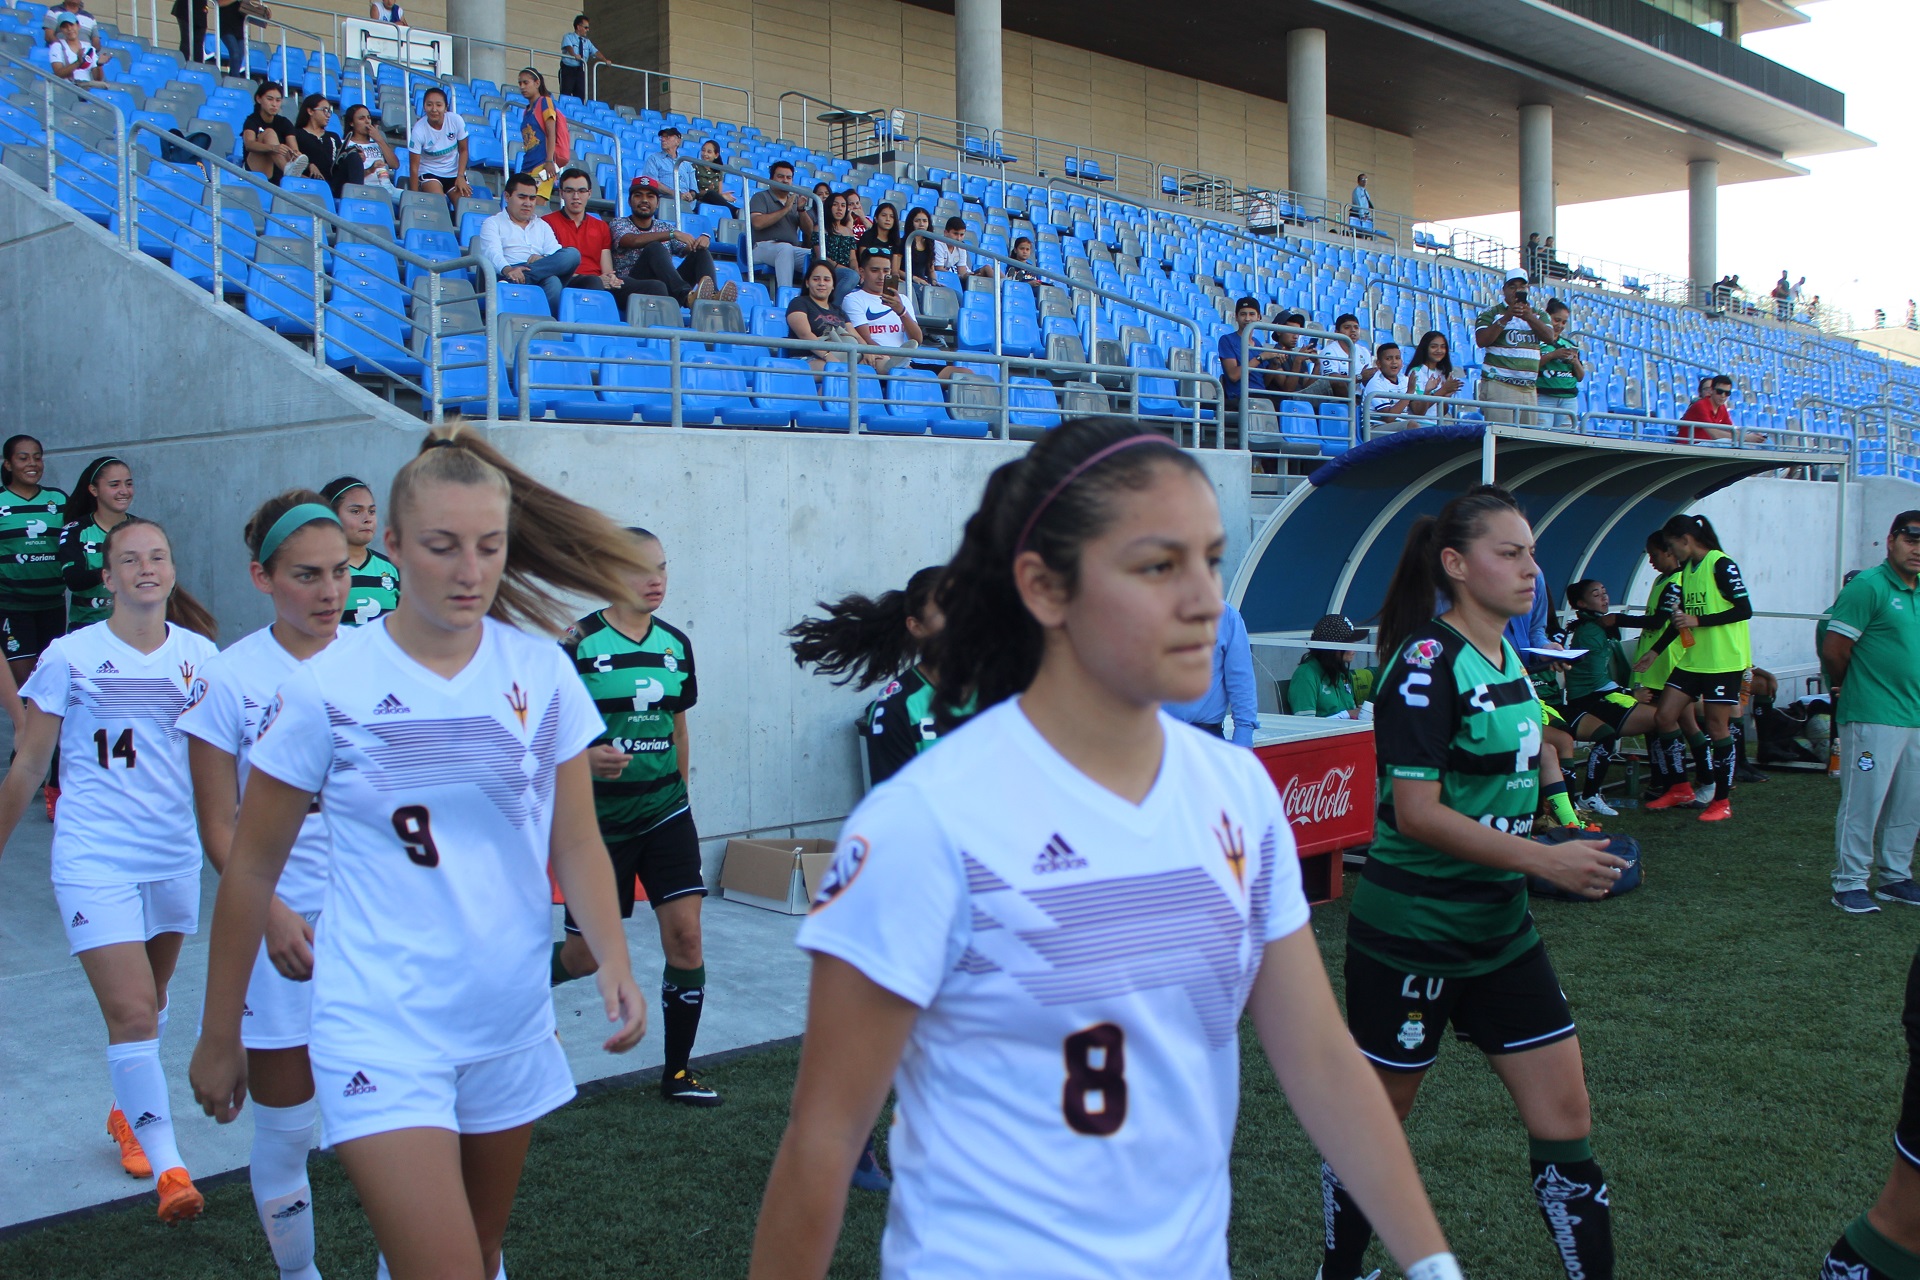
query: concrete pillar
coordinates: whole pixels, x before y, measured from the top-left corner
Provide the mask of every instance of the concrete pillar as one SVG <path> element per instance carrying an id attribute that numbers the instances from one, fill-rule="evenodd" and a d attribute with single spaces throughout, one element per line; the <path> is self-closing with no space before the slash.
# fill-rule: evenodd
<path id="1" fill-rule="evenodd" d="M 487 41 L 493 44 L 478 44 L 456 38 L 454 44 L 454 73 L 466 79 L 479 78 L 501 82 L 517 72 L 522 64 L 517 62 L 509 69 L 507 51 L 499 46 L 506 41 L 506 0 L 446 0 L 447 29 L 456 36 L 465 36 L 474 41 Z M 550 90 L 558 92 L 557 79 L 548 81 Z"/>
<path id="2" fill-rule="evenodd" d="M 1555 197 L 1553 139 L 1553 108 L 1549 105 L 1522 105 L 1519 110 L 1519 190 L 1521 219 L 1520 236 L 1523 246 L 1535 232 L 1544 240 L 1555 235 Z"/>
<path id="3" fill-rule="evenodd" d="M 1327 112 L 1326 35 L 1323 29 L 1305 28 L 1290 31 L 1287 36 L 1288 188 L 1300 195 L 1323 200 L 1327 197 L 1328 145 Z"/>
<path id="4" fill-rule="evenodd" d="M 1717 263 L 1717 193 L 1718 161 L 1713 158 L 1689 162 L 1689 275 L 1698 297 L 1708 291 L 1719 278 Z"/>
<path id="5" fill-rule="evenodd" d="M 987 133 L 1003 128 L 1002 0 L 954 0 L 955 25 L 956 118 Z"/>

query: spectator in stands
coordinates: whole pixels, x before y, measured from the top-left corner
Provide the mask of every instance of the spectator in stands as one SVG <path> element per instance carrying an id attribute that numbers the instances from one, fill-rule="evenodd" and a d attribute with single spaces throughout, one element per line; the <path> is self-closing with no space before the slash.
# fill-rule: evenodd
<path id="1" fill-rule="evenodd" d="M 277 186 L 284 174 L 301 174 L 309 164 L 294 144 L 294 129 L 279 113 L 284 98 L 282 88 L 277 82 L 265 81 L 254 92 L 255 109 L 242 123 L 243 163 L 248 170 L 261 174 Z"/>
<path id="2" fill-rule="evenodd" d="M 914 280 L 931 285 L 935 265 L 935 243 L 921 233 L 931 232 L 931 214 L 924 207 L 914 206 L 907 214 L 905 225 L 904 249 L 906 253 L 907 274 Z"/>
<path id="3" fill-rule="evenodd" d="M 799 339 L 849 341 L 853 339 L 845 313 L 832 301 L 838 273 L 831 262 L 815 258 L 809 266 L 802 291 L 789 304 L 786 315 L 790 336 Z M 822 373 L 831 354 L 825 351 L 817 350 L 809 353 L 808 360 L 816 374 Z"/>
<path id="4" fill-rule="evenodd" d="M 1022 235 L 1013 242 L 1009 254 L 1017 265 L 1006 266 L 1006 276 L 1008 280 L 1026 283 L 1039 283 L 1040 278 L 1022 264 L 1031 263 L 1034 255 L 1034 244 L 1031 238 Z"/>
<path id="5" fill-rule="evenodd" d="M 613 237 L 608 225 L 600 218 L 587 212 L 586 206 L 592 192 L 592 181 L 582 168 L 569 168 L 562 173 L 558 185 L 563 209 L 546 214 L 544 220 L 551 229 L 557 244 L 578 252 L 580 265 L 561 283 L 568 288 L 614 290 L 619 284 L 612 257 Z"/>
<path id="6" fill-rule="evenodd" d="M 445 193 L 452 200 L 472 195 L 467 178 L 469 159 L 468 129 L 462 116 L 450 110 L 448 96 L 443 88 L 435 85 L 423 93 L 423 114 L 413 121 L 408 137 L 410 157 L 409 190 Z"/>
<path id="7" fill-rule="evenodd" d="M 327 183 L 337 198 L 345 182 L 363 182 L 360 152 L 348 145 L 342 136 L 327 131 L 325 126 L 332 117 L 332 103 L 322 94 L 307 94 L 301 101 L 295 124 L 294 142 L 308 163 L 307 173 Z"/>
<path id="8" fill-rule="evenodd" d="M 1334 331 L 1347 339 L 1349 343 L 1331 342 L 1323 348 L 1317 344 L 1306 344 L 1303 348 L 1316 356 L 1317 377 L 1296 387 L 1294 394 L 1317 396 L 1347 397 L 1353 382 L 1353 365 L 1360 351 L 1360 321 L 1352 313 L 1343 313 L 1334 321 Z M 1361 370 L 1363 374 L 1370 372 L 1370 366 Z"/>
<path id="9" fill-rule="evenodd" d="M 85 38 L 78 22 L 69 16 L 62 16 L 57 23 L 54 41 L 48 46 L 49 66 L 53 75 L 83 89 L 106 83 L 104 66 L 96 46 Z M 67 10 L 52 11 L 64 15 Z"/>
<path id="10" fill-rule="evenodd" d="M 1708 380 L 1708 392 L 1689 406 L 1683 415 L 1683 421 L 1697 425 L 1681 428 L 1679 437 L 1683 442 L 1698 443 L 1732 439 L 1734 430 L 1728 404 L 1732 394 L 1732 379 L 1726 375 L 1717 375 Z M 1747 434 L 1749 440 L 1765 439 L 1751 432 Z"/>
<path id="11" fill-rule="evenodd" d="M 1265 356 L 1258 345 L 1258 339 L 1247 327 L 1262 320 L 1262 306 L 1257 298 L 1245 295 L 1235 302 L 1234 329 L 1220 335 L 1217 347 L 1224 398 L 1230 412 L 1241 403 L 1243 387 L 1249 397 L 1268 390 L 1266 376 L 1259 367 Z M 1259 398 L 1271 405 L 1272 397 L 1262 394 Z"/>
<path id="12" fill-rule="evenodd" d="M 1356 183 L 1351 195 L 1351 218 L 1357 221 L 1370 222 L 1373 214 L 1373 205 L 1368 187 L 1368 176 L 1363 172 L 1356 175 Z"/>
<path id="13" fill-rule="evenodd" d="M 246 19 L 241 0 L 217 0 L 217 26 L 220 44 L 224 54 L 226 70 L 233 75 L 245 74 L 247 42 L 245 26 Z"/>
<path id="14" fill-rule="evenodd" d="M 823 208 L 833 193 L 833 189 L 829 183 L 823 180 L 815 183 L 813 193 L 821 202 Z"/>
<path id="15" fill-rule="evenodd" d="M 835 271 L 836 281 L 832 294 L 833 305 L 840 308 L 846 295 L 859 287 L 860 275 L 853 265 L 860 238 L 848 216 L 848 193 L 832 193 L 826 201 L 828 223 L 825 232 L 825 257 Z"/>
<path id="16" fill-rule="evenodd" d="M 1530 233 L 1527 244 L 1523 249 L 1523 262 L 1522 267 L 1529 279 L 1530 283 L 1537 284 L 1541 283 L 1545 274 L 1540 232 Z"/>
<path id="17" fill-rule="evenodd" d="M 858 190 L 850 189 L 846 192 L 849 217 L 856 229 L 856 234 L 864 236 L 871 226 L 872 221 L 863 210 L 863 198 Z"/>
<path id="18" fill-rule="evenodd" d="M 1242 616 L 1233 605 L 1224 602 L 1217 622 L 1212 654 L 1212 681 L 1206 694 L 1194 702 L 1163 705 L 1162 709 L 1171 717 L 1193 725 L 1216 737 L 1225 738 L 1239 746 L 1252 748 L 1258 721 L 1258 687 L 1248 633 Z M 1225 723 L 1230 715 L 1234 724 L 1231 736 L 1226 732 Z"/>
<path id="19" fill-rule="evenodd" d="M 347 147 L 360 154 L 361 182 L 394 190 L 392 175 L 399 166 L 398 157 L 366 105 L 358 102 L 346 110 L 343 123 Z"/>
<path id="20" fill-rule="evenodd" d="M 1794 294 L 1788 270 L 1783 268 L 1781 275 L 1772 289 L 1770 295 L 1773 300 L 1776 320 L 1784 322 L 1791 318 Z"/>
<path id="21" fill-rule="evenodd" d="M 951 271 L 963 281 L 973 275 L 993 275 L 993 265 L 989 263 L 975 269 L 971 264 L 969 251 L 964 247 L 937 243 L 934 247 L 934 270 L 939 271 Z M 965 241 L 968 229 L 964 219 L 956 215 L 948 217 L 943 232 L 950 240 Z"/>
<path id="22" fill-rule="evenodd" d="M 679 306 L 688 306 L 691 299 L 718 297 L 730 301 L 737 297 L 737 288 L 731 281 L 722 292 L 715 293 L 715 268 L 707 235 L 692 236 L 658 217 L 660 199 L 664 194 L 655 180 L 644 176 L 634 179 L 629 192 L 631 215 L 616 219 L 612 228 L 616 277 L 630 290 L 638 281 L 657 281 Z"/>
<path id="23" fill-rule="evenodd" d="M 1910 330 L 1920 328 L 1920 311 L 1917 311 L 1916 299 L 1910 298 L 1907 307 L 1904 327 Z"/>
<path id="24" fill-rule="evenodd" d="M 902 256 L 902 239 L 898 221 L 898 211 L 892 203 L 882 202 L 874 211 L 872 223 L 860 239 L 858 249 L 883 253 L 897 260 Z"/>
<path id="25" fill-rule="evenodd" d="M 899 290 L 904 281 L 891 255 L 870 247 L 863 247 L 857 256 L 863 285 L 846 298 L 845 314 L 860 342 L 868 345 L 893 348 L 923 341 L 924 334 Z M 871 354 L 864 359 L 882 374 L 907 363 L 908 357 Z"/>
<path id="26" fill-rule="evenodd" d="M 803 237 L 811 237 L 815 230 L 814 219 L 807 209 L 808 203 L 799 191 L 768 188 L 753 195 L 749 203 L 749 215 L 752 229 L 754 264 L 771 266 L 777 287 L 793 287 L 798 264 L 805 257 Z M 795 170 L 790 162 L 779 160 L 770 165 L 769 176 L 774 182 L 791 186 Z"/>
<path id="27" fill-rule="evenodd" d="M 559 63 L 560 93 L 582 99 L 587 99 L 587 66 L 593 63 L 610 64 L 610 59 L 600 52 L 588 35 L 590 24 L 586 14 L 578 14 L 573 21 L 571 32 L 562 38 Z"/>
<path id="28" fill-rule="evenodd" d="M 1254 362 L 1260 369 L 1269 371 L 1261 374 L 1268 389 L 1284 395 L 1296 394 L 1313 380 L 1317 365 L 1317 358 L 1313 344 L 1295 330 L 1306 326 L 1307 318 L 1302 312 L 1275 311 L 1273 323 L 1283 327 L 1273 334 L 1275 346 L 1262 349 Z"/>
<path id="29" fill-rule="evenodd" d="M 1413 411 L 1409 381 L 1403 369 L 1403 352 L 1396 342 L 1382 342 L 1374 350 L 1374 372 L 1361 389 L 1361 405 L 1372 427 L 1382 430 L 1397 430 L 1404 426 L 1422 424 L 1404 421 Z"/>
<path id="30" fill-rule="evenodd" d="M 1577 407 L 1579 385 L 1584 379 L 1586 370 L 1576 345 L 1566 334 L 1570 319 L 1570 308 L 1558 297 L 1548 300 L 1546 309 L 1553 336 L 1540 344 L 1539 367 L 1536 383 L 1536 403 L 1541 406 L 1570 411 Z M 1575 424 L 1570 414 L 1555 414 L 1547 417 L 1544 426 L 1571 428 Z"/>
<path id="31" fill-rule="evenodd" d="M 658 149 L 646 157 L 641 168 L 641 175 L 652 179 L 666 195 L 698 206 L 699 193 L 693 165 L 678 155 L 684 137 L 676 125 L 666 124 L 658 130 Z"/>
<path id="32" fill-rule="evenodd" d="M 202 59 L 207 27 L 207 0 L 173 0 L 172 11 L 180 31 L 182 57 L 191 63 Z"/>
<path id="33" fill-rule="evenodd" d="M 1567 279 L 1570 273 L 1569 265 L 1558 257 L 1553 236 L 1546 236 L 1541 249 L 1544 275 L 1550 279 Z"/>
<path id="34" fill-rule="evenodd" d="M 522 169 L 535 177 L 540 197 L 549 195 L 559 168 L 570 163 L 571 155 L 561 136 L 563 119 L 547 88 L 543 75 L 535 68 L 527 67 L 518 74 L 517 82 L 520 93 L 529 101 L 521 120 Z"/>
<path id="35" fill-rule="evenodd" d="M 1454 368 L 1450 355 L 1450 345 L 1445 333 L 1435 330 L 1423 334 L 1416 345 L 1413 360 L 1407 367 L 1406 383 L 1410 393 L 1423 398 L 1413 401 L 1412 412 L 1416 415 L 1431 415 L 1435 421 L 1451 415 L 1452 410 L 1439 402 L 1457 394 L 1464 384 Z"/>
<path id="36" fill-rule="evenodd" d="M 727 162 L 716 139 L 708 138 L 701 143 L 700 162 L 695 167 L 696 203 L 718 205 L 726 208 L 730 216 L 738 216 L 740 207 L 724 187 L 726 175 L 718 166 Z"/>
<path id="37" fill-rule="evenodd" d="M 535 215 L 540 201 L 538 180 L 530 173 L 520 172 L 506 179 L 504 210 L 488 218 L 473 243 L 474 252 L 488 261 L 500 279 L 516 284 L 527 283 L 539 285 L 547 295 L 549 307 L 556 307 L 565 281 L 581 266 L 578 250 L 561 247 L 548 223 Z"/>
<path id="38" fill-rule="evenodd" d="M 1540 343 L 1553 338 L 1552 328 L 1529 304 L 1528 286 L 1530 282 L 1524 269 L 1509 270 L 1502 292 L 1503 306 L 1485 310 L 1475 321 L 1475 343 L 1485 351 L 1477 399 L 1531 408 L 1535 405 Z M 1516 412 L 1502 416 L 1518 425 L 1533 425 L 1533 415 Z"/>
<path id="39" fill-rule="evenodd" d="M 371 21 L 388 23 L 395 26 L 407 26 L 403 7 L 393 0 L 383 4 L 381 0 L 369 0 L 369 15 Z"/>
<path id="40" fill-rule="evenodd" d="M 70 20 L 77 25 L 80 37 L 85 43 L 98 45 L 98 25 L 94 15 L 85 9 L 81 0 L 63 0 L 63 3 L 50 5 L 42 15 L 43 37 L 49 45 L 60 38 L 58 27 L 62 22 Z"/>

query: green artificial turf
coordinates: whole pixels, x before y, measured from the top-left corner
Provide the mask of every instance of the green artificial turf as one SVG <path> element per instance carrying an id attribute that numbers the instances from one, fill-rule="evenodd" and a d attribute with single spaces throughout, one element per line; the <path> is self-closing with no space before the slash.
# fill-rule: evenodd
<path id="1" fill-rule="evenodd" d="M 1608 825 L 1642 839 L 1648 885 L 1621 901 L 1591 905 L 1537 904 L 1535 913 L 1581 1026 L 1595 1113 L 1594 1151 L 1610 1177 L 1622 1278 L 1809 1277 L 1841 1227 L 1872 1200 L 1886 1174 L 1905 1061 L 1898 1020 L 1906 970 L 1920 936 L 1920 913 L 1898 906 L 1855 920 L 1827 905 L 1836 782 L 1798 774 L 1739 789 L 1733 823 L 1700 824 L 1692 813 L 1628 814 Z M 647 1086 L 587 1096 L 539 1124 L 505 1251 L 513 1280 L 649 1277 L 680 1280 L 744 1276 L 761 1191 L 783 1122 L 798 1048 L 784 1046 L 719 1063 L 704 1073 L 728 1098 L 714 1113 L 670 1108 Z M 1530 1196 L 1525 1137 L 1504 1094 L 1476 1052 L 1449 1039 L 1410 1124 L 1414 1149 L 1444 1226 L 1470 1277 L 1511 1280 L 1562 1275 Z M 203 1220 L 175 1229 L 160 1227 L 147 1204 L 93 1214 L 0 1241 L 0 1276 L 159 1280 L 274 1276 L 243 1179 L 216 1186 Z M 1309 1280 L 1318 1264 L 1321 1227 L 1318 1162 L 1248 1034 L 1231 1240 L 1235 1276 Z M 313 1160 L 320 1268 L 331 1278 L 371 1278 L 375 1250 L 352 1193 L 332 1159 Z M 854 1192 L 834 1276 L 874 1276 L 884 1198 Z M 1345 909 L 1317 908 L 1314 923 L 1338 983 Z"/>

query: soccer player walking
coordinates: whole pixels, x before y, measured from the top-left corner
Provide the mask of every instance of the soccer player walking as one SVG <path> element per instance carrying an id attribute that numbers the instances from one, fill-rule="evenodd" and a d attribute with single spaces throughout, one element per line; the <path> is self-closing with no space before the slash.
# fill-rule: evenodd
<path id="1" fill-rule="evenodd" d="M 185 936 L 198 930 L 200 850 L 194 829 L 186 741 L 175 722 L 199 692 L 200 672 L 215 655 L 212 618 L 177 585 L 170 544 L 159 524 L 133 517 L 114 528 L 103 543 L 105 586 L 115 602 L 110 618 L 49 642 L 25 688 L 26 729 L 0 792 L 0 844 L 10 837 L 45 773 L 57 741 L 67 762 L 66 797 L 55 826 L 51 856 L 53 882 L 72 954 L 78 956 L 108 1025 L 107 1059 L 116 1102 L 107 1129 L 120 1145 L 122 1166 L 132 1177 L 154 1177 L 162 1221 L 177 1222 L 200 1214 L 204 1198 L 193 1186 L 175 1141 L 167 1083 L 158 1052 L 168 1011 L 168 988 Z"/>
<path id="2" fill-rule="evenodd" d="M 1837 731 L 1840 739 L 1841 799 L 1836 826 L 1836 861 L 1831 902 L 1852 915 L 1876 912 L 1873 898 L 1920 907 L 1920 890 L 1913 882 L 1914 839 L 1920 834 L 1920 595 L 1920 509 L 1896 515 L 1886 539 L 1887 559 L 1846 583 L 1829 613 L 1821 655 L 1836 694 L 1844 682 L 1846 698 L 1836 700 Z M 1871 897 L 1867 890 L 1869 874 L 1877 863 L 1881 881 Z"/>
<path id="3" fill-rule="evenodd" d="M 1659 733 L 1670 742 L 1679 730 L 1682 709 L 1698 699 L 1704 706 L 1707 738 L 1702 791 L 1680 778 L 1646 808 L 1658 810 L 1702 801 L 1701 821 L 1719 822 L 1731 818 L 1730 797 L 1738 761 L 1730 725 L 1752 660 L 1748 621 L 1754 611 L 1738 566 L 1722 549 L 1711 523 L 1702 515 L 1670 518 L 1663 530 L 1679 562 L 1680 606 L 1656 638 L 1644 664 L 1678 643 L 1675 668 L 1657 702 Z"/>
<path id="4" fill-rule="evenodd" d="M 349 577 L 348 545 L 338 520 L 317 492 L 294 489 L 266 501 L 245 525 L 252 583 L 273 600 L 274 622 L 236 642 L 206 665 L 198 698 L 178 722 L 188 743 L 201 844 L 216 872 L 225 871 L 253 746 L 281 683 L 336 638 Z M 254 1103 L 249 1169 L 255 1205 L 282 1280 L 320 1280 L 314 1261 L 313 1197 L 306 1170 L 317 1108 L 308 1051 L 315 929 L 326 895 L 330 848 L 326 816 L 310 808 L 275 888 L 263 944 L 253 962 L 246 992 L 241 1037 L 247 1053 L 247 1079 Z"/>
<path id="5" fill-rule="evenodd" d="M 996 473 L 935 598 L 947 623 L 932 651 L 944 687 L 987 708 L 866 798 L 850 819 L 798 943 L 815 954 L 807 1031 L 791 1116 L 763 1201 L 750 1274 L 758 1280 L 825 1275 L 843 1215 L 848 1178 L 892 1078 L 899 1095 L 892 1146 L 895 1185 L 882 1252 L 882 1276 L 1227 1276 L 1228 1160 L 1239 1098 L 1237 1024 L 1245 1007 L 1307 1130 L 1382 1223 L 1391 1253 L 1416 1280 L 1459 1276 L 1389 1110 L 1340 1022 L 1310 928 L 1288 822 L 1271 781 L 1251 754 L 1164 715 L 1161 702 L 1193 700 L 1208 688 L 1225 537 L 1212 487 L 1189 455 L 1121 420 L 1093 418 L 1067 423 Z"/>
<path id="6" fill-rule="evenodd" d="M 342 525 L 350 546 L 352 577 L 342 619 L 344 625 L 358 627 L 394 611 L 400 598 L 400 572 L 396 565 L 373 546 L 377 529 L 377 505 L 371 487 L 354 476 L 340 476 L 328 482 L 319 491 Z"/>
<path id="7" fill-rule="evenodd" d="M 689 1073 L 689 1063 L 704 1003 L 706 981 L 700 922 L 701 901 L 706 895 L 698 837 L 687 789 L 689 762 L 686 714 L 698 701 L 695 662 L 689 636 L 655 616 L 667 589 L 667 559 L 659 538 L 644 529 L 629 528 L 641 568 L 626 579 L 636 604 L 616 602 L 577 621 L 562 643 L 601 716 L 605 729 L 588 753 L 598 827 L 611 857 L 622 920 L 632 917 L 636 876 L 654 912 L 665 960 L 661 989 L 665 1045 L 661 1092 L 667 1100 L 700 1107 L 720 1106 L 721 1096 Z M 564 920 L 566 939 L 554 947 L 551 967 L 554 984 L 594 973 L 598 965 L 570 911 Z"/>
<path id="8" fill-rule="evenodd" d="M 1532 530 L 1505 489 L 1480 485 L 1412 526 L 1381 611 L 1380 653 L 1390 655 L 1375 689 L 1375 740 L 1381 781 L 1375 842 L 1351 904 L 1346 953 L 1347 1018 L 1359 1050 L 1372 1062 L 1401 1120 L 1406 1120 L 1449 1027 L 1478 1047 L 1513 1098 L 1528 1133 L 1534 1192 L 1569 1280 L 1613 1280 L 1614 1260 L 1606 1181 L 1590 1150 L 1590 1113 L 1576 1026 L 1526 902 L 1529 873 L 1590 898 L 1604 897 L 1627 864 L 1606 851 L 1605 839 L 1546 845 L 1529 839 L 1539 794 L 1542 710 L 1520 658 L 1501 635 L 1508 619 L 1529 611 L 1538 576 Z M 1356 1280 L 1373 1228 L 1338 1168 L 1323 1168 L 1327 1240 L 1322 1280 Z M 1430 617 L 1438 589 L 1451 603 L 1438 618 Z"/>
<path id="9" fill-rule="evenodd" d="M 223 1124 L 235 1118 L 248 1092 L 248 1060 L 240 1037 L 246 997 L 279 880 L 316 797 L 331 831 L 331 873 L 316 944 L 309 1055 L 325 1130 L 358 1194 L 394 1280 L 494 1275 L 534 1120 L 573 1097 L 573 1082 L 557 1039 L 549 987 L 550 866 L 597 960 L 612 1053 L 629 1050 L 644 1032 L 645 1004 L 631 977 L 605 850 L 595 825 L 586 750 L 604 727 L 566 657 L 552 642 L 509 625 L 512 617 L 558 632 L 567 617 L 553 590 L 626 600 L 626 578 L 641 569 L 628 537 L 609 521 L 533 481 L 483 442 L 454 430 L 438 430 L 394 479 L 386 543 L 410 584 L 392 615 L 328 646 L 289 676 L 263 718 L 215 909 L 203 1027 L 191 1070 L 197 1100 Z"/>
<path id="10" fill-rule="evenodd" d="M 0 446 L 0 642 L 16 685 L 24 685 L 46 645 L 67 631 L 65 588 L 56 558 L 58 534 L 68 494 L 42 485 L 44 462 L 41 442 L 28 435 L 13 435 Z"/>

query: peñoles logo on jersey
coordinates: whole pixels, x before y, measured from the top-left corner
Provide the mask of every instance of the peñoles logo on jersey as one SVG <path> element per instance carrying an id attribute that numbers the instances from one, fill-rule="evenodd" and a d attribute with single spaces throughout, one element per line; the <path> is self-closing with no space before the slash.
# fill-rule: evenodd
<path id="1" fill-rule="evenodd" d="M 1423 669 L 1431 669 L 1441 656 L 1443 651 L 1441 643 L 1434 639 L 1423 639 L 1410 644 L 1403 653 L 1403 661 L 1408 666 Z"/>
<path id="2" fill-rule="evenodd" d="M 516 715 L 523 733 L 527 726 L 529 700 L 528 695 L 515 681 L 511 687 L 511 691 L 503 695 Z"/>

